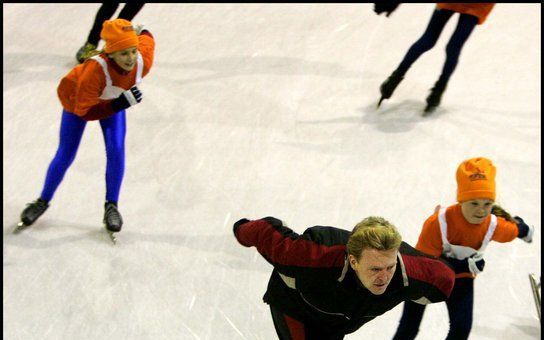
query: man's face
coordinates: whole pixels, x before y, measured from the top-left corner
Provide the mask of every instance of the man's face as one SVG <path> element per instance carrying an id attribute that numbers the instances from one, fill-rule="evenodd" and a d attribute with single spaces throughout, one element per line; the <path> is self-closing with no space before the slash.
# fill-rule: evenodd
<path id="1" fill-rule="evenodd" d="M 487 199 L 475 199 L 467 201 L 461 203 L 461 207 L 462 213 L 465 218 L 469 223 L 474 224 L 479 224 L 483 222 L 486 217 L 490 215 L 494 201 Z"/>
<path id="2" fill-rule="evenodd" d="M 386 250 L 364 249 L 358 261 L 353 255 L 349 255 L 349 259 L 350 265 L 365 288 L 367 288 L 372 294 L 379 295 L 383 294 L 388 286 L 396 270 L 397 258 L 398 249 Z"/>

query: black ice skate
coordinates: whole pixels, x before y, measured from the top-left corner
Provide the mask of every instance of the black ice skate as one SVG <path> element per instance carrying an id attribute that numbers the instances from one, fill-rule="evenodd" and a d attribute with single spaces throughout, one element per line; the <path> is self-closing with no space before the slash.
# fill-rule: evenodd
<path id="1" fill-rule="evenodd" d="M 116 243 L 116 237 L 112 234 L 118 232 L 121 230 L 123 222 L 121 215 L 118 210 L 116 203 L 106 202 L 105 205 L 105 212 L 103 222 L 108 233 L 113 243 Z"/>
<path id="2" fill-rule="evenodd" d="M 76 56 L 78 63 L 82 63 L 87 59 L 94 56 L 94 55 L 98 55 L 100 52 L 96 50 L 97 46 L 88 42 L 84 45 L 77 51 Z"/>
<path id="3" fill-rule="evenodd" d="M 46 211 L 49 206 L 48 202 L 40 198 L 39 198 L 33 202 L 27 204 L 27 206 L 20 215 L 21 221 L 17 226 L 18 228 L 15 230 L 21 229 L 27 227 L 31 225 Z"/>
<path id="4" fill-rule="evenodd" d="M 425 109 L 425 113 L 431 113 L 439 106 L 441 99 L 441 98 L 446 88 L 446 85 L 436 83 L 434 87 L 431 89 L 431 93 L 429 95 L 426 99 L 427 105 Z"/>
<path id="5" fill-rule="evenodd" d="M 541 280 L 539 279 L 538 283 L 536 280 L 536 275 L 534 274 L 529 274 L 529 277 L 533 294 L 538 315 L 540 322 L 541 320 L 541 293 L 539 292 L 539 288 L 541 291 Z"/>
<path id="6" fill-rule="evenodd" d="M 381 85 L 380 87 L 381 97 L 378 103 L 378 108 L 383 100 L 384 99 L 389 99 L 392 95 L 394 91 L 399 84 L 403 79 L 404 78 L 398 71 L 394 71 Z"/>

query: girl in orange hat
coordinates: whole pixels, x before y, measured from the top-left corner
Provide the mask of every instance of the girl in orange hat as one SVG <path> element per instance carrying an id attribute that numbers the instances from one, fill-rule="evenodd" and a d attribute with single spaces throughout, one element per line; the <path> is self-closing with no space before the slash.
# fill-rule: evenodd
<path id="1" fill-rule="evenodd" d="M 459 165 L 456 176 L 458 186 L 457 195 L 458 203 L 446 208 L 437 207 L 434 214 L 426 220 L 415 248 L 429 255 L 442 257 L 451 264 L 456 273 L 455 287 L 446 303 L 450 319 L 450 328 L 447 339 L 467 339 L 472 326 L 473 312 L 474 278 L 483 271 L 485 263 L 484 252 L 490 241 L 509 242 L 517 237 L 527 242 L 532 242 L 534 227 L 530 227 L 518 216 L 512 217 L 495 203 L 495 180 L 496 168 L 489 159 L 481 157 L 466 160 Z M 412 302 L 406 302 L 401 320 L 394 339 L 414 339 L 418 332 L 425 308 L 425 306 Z"/>
<path id="2" fill-rule="evenodd" d="M 103 23 L 105 21 L 112 17 L 120 5 L 120 2 L 113 2 L 109 1 L 107 2 L 103 2 L 97 12 L 86 42 L 76 53 L 76 58 L 79 64 L 87 59 L 100 53 L 97 49 L 100 39 L 100 35 Z M 136 1 L 127 1 L 124 5 L 117 18 L 124 19 L 130 22 L 135 17 L 145 4 L 144 2 Z"/>
<path id="3" fill-rule="evenodd" d="M 429 23 L 424 33 L 410 48 L 402 61 L 395 71 L 381 84 L 380 88 L 381 96 L 378 106 L 380 105 L 383 99 L 389 99 L 398 85 L 403 80 L 404 76 L 413 63 L 424 53 L 433 48 L 437 41 L 444 27 L 455 12 L 460 14 L 459 20 L 455 30 L 446 48 L 446 58 L 441 75 L 426 99 L 427 104 L 425 112 L 430 112 L 436 108 L 440 103 L 442 95 L 446 88 L 447 84 L 457 65 L 461 50 L 463 46 L 469 37 L 476 25 L 480 25 L 484 23 L 488 15 L 494 6 L 494 3 L 438 3 L 433 13 Z"/>
<path id="4" fill-rule="evenodd" d="M 122 19 L 104 21 L 101 37 L 106 41 L 104 51 L 72 69 L 60 82 L 57 90 L 60 101 L 63 107 L 60 128 L 60 140 L 58 149 L 48 168 L 44 186 L 40 196 L 36 201 L 29 203 L 22 213 L 20 227 L 31 225 L 49 207 L 49 203 L 69 167 L 75 158 L 81 138 L 88 121 L 98 120 L 102 129 L 106 148 L 107 163 L 106 168 L 106 197 L 104 221 L 106 228 L 112 232 L 120 232 L 122 225 L 122 218 L 117 208 L 119 194 L 124 173 L 125 155 L 124 145 L 126 130 L 126 119 L 125 110 L 141 101 L 143 95 L 137 86 L 149 72 L 153 62 L 155 42 L 153 37 L 149 31 L 136 32 L 130 21 Z"/>

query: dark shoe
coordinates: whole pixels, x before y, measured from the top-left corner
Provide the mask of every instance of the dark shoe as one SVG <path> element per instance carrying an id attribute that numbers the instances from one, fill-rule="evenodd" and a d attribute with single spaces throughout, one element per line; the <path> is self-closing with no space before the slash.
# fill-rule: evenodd
<path id="1" fill-rule="evenodd" d="M 394 91 L 401 81 L 403 80 L 404 76 L 400 75 L 399 71 L 395 71 L 380 85 L 381 98 L 379 102 L 378 106 L 380 105 L 382 100 L 385 99 L 389 99 L 392 95 Z"/>
<path id="2" fill-rule="evenodd" d="M 77 52 L 76 54 L 76 58 L 79 63 L 82 63 L 87 59 L 91 57 L 100 53 L 100 52 L 96 50 L 97 46 L 90 43 L 87 43 L 81 47 Z"/>
<path id="3" fill-rule="evenodd" d="M 438 107 L 441 101 L 441 98 L 446 88 L 446 84 L 440 84 L 436 83 L 434 87 L 432 88 L 430 93 L 428 97 L 426 98 L 427 106 L 425 110 L 427 112 L 431 111 Z"/>
<path id="4" fill-rule="evenodd" d="M 29 226 L 35 222 L 47 209 L 49 206 L 48 202 L 40 198 L 39 198 L 33 202 L 28 204 L 21 214 L 21 221 L 24 225 Z"/>
<path id="5" fill-rule="evenodd" d="M 105 202 L 105 211 L 103 223 L 105 224 L 106 229 L 112 232 L 118 232 L 121 230 L 123 222 L 121 215 L 118 210 L 116 204 L 111 202 Z"/>

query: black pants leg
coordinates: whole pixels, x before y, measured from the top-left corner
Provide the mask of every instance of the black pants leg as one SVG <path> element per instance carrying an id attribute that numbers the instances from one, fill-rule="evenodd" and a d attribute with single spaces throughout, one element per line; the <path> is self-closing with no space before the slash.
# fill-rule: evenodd
<path id="1" fill-rule="evenodd" d="M 410 301 L 406 301 L 404 304 L 403 313 L 397 330 L 392 340 L 410 340 L 415 338 L 419 330 L 419 327 L 421 323 L 426 306 Z"/>
<path id="2" fill-rule="evenodd" d="M 119 6 L 119 2 L 106 2 L 102 4 L 97 13 L 92 27 L 86 42 L 97 45 L 100 39 L 100 33 L 102 29 L 103 22 L 111 18 Z"/>
<path id="3" fill-rule="evenodd" d="M 461 279 L 456 279 L 454 288 L 448 300 L 446 300 L 450 321 L 450 329 L 446 340 L 459 340 L 468 339 L 471 330 L 473 319 L 474 287 L 474 279 L 468 278 L 459 278 Z"/>
<path id="4" fill-rule="evenodd" d="M 478 18 L 474 16 L 466 14 L 461 14 L 455 30 L 446 47 L 446 60 L 441 74 L 438 81 L 441 86 L 446 86 L 457 65 L 462 48 L 477 24 L 478 22 Z"/>
<path id="5" fill-rule="evenodd" d="M 437 41 L 446 24 L 453 14 L 453 11 L 441 9 L 435 9 L 429 23 L 424 33 L 410 48 L 402 61 L 396 70 L 403 76 L 406 73 L 413 63 L 424 53 L 433 48 Z"/>
<path id="6" fill-rule="evenodd" d="M 134 1 L 129 1 L 131 2 L 127 2 L 119 14 L 118 18 L 123 19 L 130 21 L 131 21 L 144 5 L 146 3 L 142 2 Z"/>
<path id="7" fill-rule="evenodd" d="M 322 329 L 305 324 L 285 314 L 274 307 L 270 306 L 272 317 L 278 338 L 281 340 L 341 340 L 345 337 L 342 335 L 331 335 L 330 330 Z"/>

